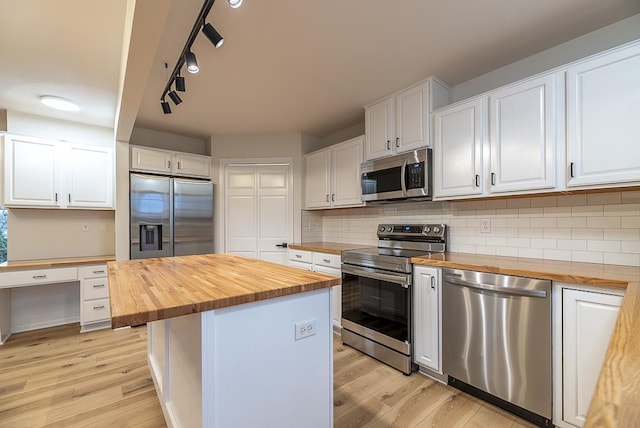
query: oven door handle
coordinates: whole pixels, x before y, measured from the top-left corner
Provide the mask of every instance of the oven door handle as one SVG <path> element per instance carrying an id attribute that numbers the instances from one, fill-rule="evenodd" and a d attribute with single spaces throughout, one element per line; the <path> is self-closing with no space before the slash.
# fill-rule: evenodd
<path id="1" fill-rule="evenodd" d="M 450 275 L 445 275 L 443 278 L 445 282 L 465 287 L 479 289 L 485 291 L 493 292 L 512 295 L 531 297 L 538 297 L 545 298 L 547 295 L 546 291 L 542 290 L 535 290 L 518 288 L 495 286 L 495 285 L 466 281 L 456 276 Z"/>
<path id="2" fill-rule="evenodd" d="M 410 279 L 410 275 L 398 275 L 382 273 L 376 270 L 370 268 L 360 267 L 356 267 L 348 265 L 342 264 L 341 269 L 342 273 L 346 273 L 367 278 L 389 282 L 400 285 L 405 288 L 409 287 L 411 281 Z"/>

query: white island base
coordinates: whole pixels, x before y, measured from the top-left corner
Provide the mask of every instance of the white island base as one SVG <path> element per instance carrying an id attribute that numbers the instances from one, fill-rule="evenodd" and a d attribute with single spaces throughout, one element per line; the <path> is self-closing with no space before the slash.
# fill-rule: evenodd
<path id="1" fill-rule="evenodd" d="M 148 323 L 148 363 L 168 427 L 331 427 L 333 423 L 333 378 L 331 300 L 331 288 L 324 289 L 172 318 Z M 315 334 L 295 340 L 296 324 L 307 325 L 315 320 Z"/>

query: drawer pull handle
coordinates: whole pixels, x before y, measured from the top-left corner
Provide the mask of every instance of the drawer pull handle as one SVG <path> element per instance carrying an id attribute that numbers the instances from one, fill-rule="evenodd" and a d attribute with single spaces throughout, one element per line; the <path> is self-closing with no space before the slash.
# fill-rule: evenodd
<path id="1" fill-rule="evenodd" d="M 94 283 L 93 288 L 103 288 L 106 286 L 103 284 L 95 284 Z"/>
<path id="2" fill-rule="evenodd" d="M 328 263 L 330 263 L 330 260 L 328 259 L 323 259 L 323 262 Z"/>
<path id="3" fill-rule="evenodd" d="M 105 309 L 105 306 L 103 305 L 99 305 L 101 306 L 94 306 L 93 309 L 96 310 L 100 310 Z"/>
<path id="4" fill-rule="evenodd" d="M 102 270 L 94 270 L 93 273 L 96 274 L 102 274 L 106 271 Z"/>
<path id="5" fill-rule="evenodd" d="M 299 259 L 303 257 L 299 254 L 294 255 L 297 257 L 295 258 L 299 258 Z"/>
<path id="6" fill-rule="evenodd" d="M 45 279 L 48 277 L 45 275 L 35 275 L 31 278 L 36 279 Z"/>

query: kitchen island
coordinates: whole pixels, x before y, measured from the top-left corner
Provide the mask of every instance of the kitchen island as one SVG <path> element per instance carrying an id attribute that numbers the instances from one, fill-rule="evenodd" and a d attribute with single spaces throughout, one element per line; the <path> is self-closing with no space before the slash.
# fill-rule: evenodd
<path id="1" fill-rule="evenodd" d="M 167 424 L 171 427 L 288 426 L 331 427 L 333 422 L 331 287 L 339 284 L 340 278 L 228 254 L 202 255 L 112 262 L 108 264 L 112 322 L 113 328 L 148 324 L 148 362 Z"/>

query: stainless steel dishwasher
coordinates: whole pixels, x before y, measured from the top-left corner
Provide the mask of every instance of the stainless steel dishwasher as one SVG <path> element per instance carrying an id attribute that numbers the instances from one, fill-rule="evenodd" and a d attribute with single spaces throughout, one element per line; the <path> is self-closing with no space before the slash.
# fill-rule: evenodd
<path id="1" fill-rule="evenodd" d="M 491 402 L 533 422 L 540 426 L 550 426 L 552 415 L 551 281 L 462 270 L 443 269 L 442 321 L 443 369 L 449 377 L 449 384 Z"/>

